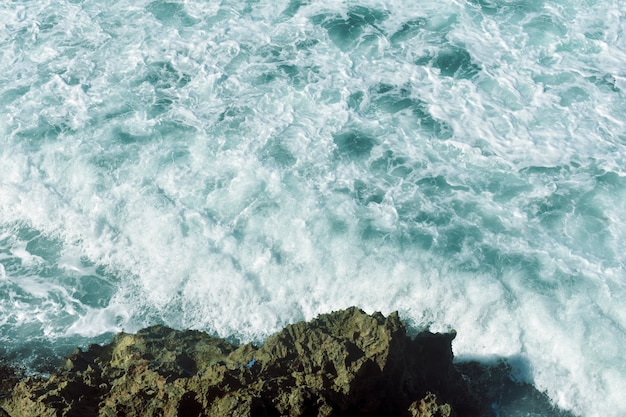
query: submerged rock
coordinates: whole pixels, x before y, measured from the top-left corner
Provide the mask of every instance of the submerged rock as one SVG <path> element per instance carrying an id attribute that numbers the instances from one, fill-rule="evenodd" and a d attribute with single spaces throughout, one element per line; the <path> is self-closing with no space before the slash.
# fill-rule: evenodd
<path id="1" fill-rule="evenodd" d="M 395 312 L 386 317 L 379 313 L 368 315 L 355 307 L 345 310 L 323 315 L 310 322 L 291 325 L 267 339 L 262 348 L 249 344 L 238 346 L 197 331 L 179 331 L 160 326 L 149 327 L 133 335 L 120 333 L 106 346 L 92 345 L 87 351 L 77 350 L 68 358 L 65 367 L 46 379 L 28 378 L 14 385 L 11 395 L 0 399 L 0 405 L 11 417 L 28 416 L 126 416 L 197 417 L 202 416 L 378 416 L 448 417 L 473 413 L 473 403 L 463 379 L 453 365 L 451 343 L 456 334 L 423 333 L 412 339 L 407 336 L 405 327 Z"/>

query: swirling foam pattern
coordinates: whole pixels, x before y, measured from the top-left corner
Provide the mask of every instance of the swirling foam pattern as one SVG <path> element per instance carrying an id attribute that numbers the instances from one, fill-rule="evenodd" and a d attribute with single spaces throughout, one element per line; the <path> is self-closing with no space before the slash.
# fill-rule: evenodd
<path id="1" fill-rule="evenodd" d="M 526 364 L 516 374 L 546 392 L 555 404 L 582 416 L 626 416 L 626 278 L 624 249 L 626 242 L 626 3 L 616 0 L 367 0 L 356 2 L 306 1 L 25 0 L 0 3 L 0 336 L 4 354 L 37 364 L 52 352 L 67 353 L 68 346 L 102 340 L 118 329 L 130 331 L 157 322 L 258 342 L 287 323 L 351 305 L 387 313 L 396 309 L 417 328 L 457 329 L 454 352 L 460 358 L 505 356 Z"/>

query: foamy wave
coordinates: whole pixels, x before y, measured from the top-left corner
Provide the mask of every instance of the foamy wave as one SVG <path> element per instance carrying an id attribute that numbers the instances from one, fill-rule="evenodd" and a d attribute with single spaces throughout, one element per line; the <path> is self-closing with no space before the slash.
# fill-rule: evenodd
<path id="1" fill-rule="evenodd" d="M 320 2 L 222 3 L 119 2 L 106 8 L 57 0 L 47 4 L 1 5 L 0 103 L 8 116 L 0 122 L 0 289 L 0 337 L 10 349 L 19 350 L 23 336 L 86 343 L 99 335 L 120 330 L 132 331 L 155 322 L 207 330 L 221 336 L 260 341 L 285 324 L 355 304 L 370 312 L 397 310 L 416 327 L 459 331 L 453 348 L 459 357 L 518 357 L 530 364 L 519 376 L 537 385 L 559 406 L 585 416 L 621 416 L 626 406 L 620 395 L 626 382 L 626 364 L 616 348 L 626 344 L 624 265 L 626 174 L 624 74 L 623 6 L 607 0 L 583 9 L 571 2 L 362 2 L 358 5 Z"/>

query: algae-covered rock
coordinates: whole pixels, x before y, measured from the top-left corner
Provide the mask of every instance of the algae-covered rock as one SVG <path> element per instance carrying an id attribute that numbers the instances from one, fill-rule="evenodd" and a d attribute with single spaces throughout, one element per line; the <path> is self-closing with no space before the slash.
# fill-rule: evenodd
<path id="1" fill-rule="evenodd" d="M 0 359 L 0 399 L 10 396 L 13 387 L 19 382 L 23 375 L 23 370 L 12 366 L 5 361 Z"/>
<path id="2" fill-rule="evenodd" d="M 449 404 L 440 404 L 435 395 L 429 392 L 422 400 L 413 402 L 409 408 L 412 417 L 455 417 L 456 415 L 452 408 Z"/>
<path id="3" fill-rule="evenodd" d="M 160 326 L 147 328 L 134 335 L 121 333 L 107 346 L 92 345 L 87 351 L 78 350 L 68 358 L 65 367 L 46 380 L 30 378 L 16 384 L 10 396 L 0 399 L 0 406 L 12 416 L 126 416 L 161 416 L 165 417 L 232 416 L 454 416 L 453 407 L 458 411 L 468 410 L 471 400 L 463 380 L 452 364 L 451 342 L 455 335 L 424 333 L 411 340 L 406 334 L 405 327 L 395 312 L 385 318 L 379 313 L 368 315 L 356 307 L 320 316 L 311 322 L 291 325 L 272 336 L 260 348 L 250 344 L 239 347 L 197 331 L 179 331 Z"/>
<path id="4" fill-rule="evenodd" d="M 0 360 L 0 402 L 4 399 L 11 396 L 13 389 L 18 382 L 22 379 L 23 375 L 23 370 L 10 365 L 5 360 Z M 10 417 L 8 413 L 1 408 L 0 409 L 0 417 Z"/>

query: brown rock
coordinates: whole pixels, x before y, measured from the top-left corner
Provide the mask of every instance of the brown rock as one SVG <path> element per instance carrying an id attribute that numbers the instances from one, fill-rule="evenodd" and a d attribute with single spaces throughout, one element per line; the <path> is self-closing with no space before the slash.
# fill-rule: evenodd
<path id="1" fill-rule="evenodd" d="M 126 416 L 198 417 L 204 416 L 385 416 L 451 417 L 455 415 L 450 405 L 439 403 L 431 393 L 461 411 L 468 410 L 471 400 L 462 378 L 452 364 L 451 342 L 455 334 L 422 333 L 414 339 L 407 337 L 404 325 L 395 312 L 385 318 L 379 312 L 369 316 L 356 307 L 320 316 L 309 323 L 297 323 L 272 336 L 259 348 L 251 344 L 239 347 L 197 331 L 177 331 L 161 326 L 147 328 L 134 335 L 120 333 L 106 346 L 93 345 L 85 352 L 78 350 L 67 359 L 66 366 L 48 380 L 26 379 L 15 386 L 10 396 L 0 400 L 0 404 L 12 417 L 29 416 Z"/>
<path id="2" fill-rule="evenodd" d="M 413 402 L 409 408 L 412 417 L 455 417 L 456 415 L 449 404 L 440 404 L 434 394 L 428 392 L 425 398 L 419 401 Z"/>

